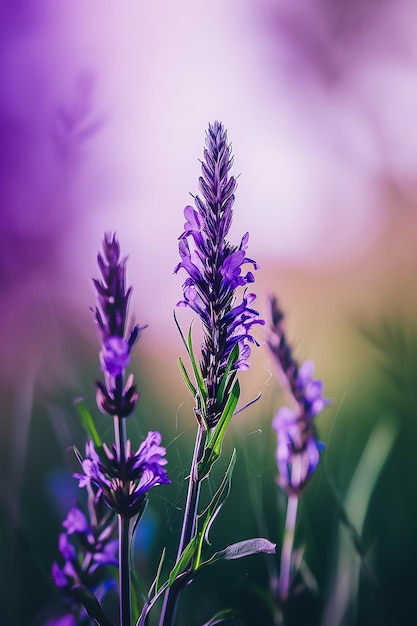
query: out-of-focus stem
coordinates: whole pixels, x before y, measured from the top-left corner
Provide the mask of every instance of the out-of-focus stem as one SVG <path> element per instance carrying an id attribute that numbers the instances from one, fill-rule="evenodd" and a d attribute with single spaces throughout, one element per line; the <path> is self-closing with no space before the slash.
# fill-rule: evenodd
<path id="1" fill-rule="evenodd" d="M 199 424 L 196 438 L 189 479 L 188 488 L 183 520 L 182 530 L 177 555 L 177 563 L 184 549 L 191 540 L 194 534 L 200 493 L 200 488 L 201 482 L 198 478 L 198 472 L 197 467 L 203 451 L 205 442 L 206 432 Z M 181 588 L 174 583 L 167 591 L 165 595 L 159 623 L 159 626 L 171 626 L 174 624 L 178 601 L 179 593 Z"/>
<path id="2" fill-rule="evenodd" d="M 130 555 L 130 536 L 129 529 L 130 521 L 128 517 L 119 514 L 118 518 L 119 542 L 119 598 L 120 626 L 131 626 L 132 619 L 131 612 L 130 570 L 129 553 Z M 126 429 L 125 420 L 115 415 L 114 420 L 115 443 L 117 455 L 120 460 L 120 479 L 124 482 L 124 466 L 126 459 Z"/>
<path id="3" fill-rule="evenodd" d="M 279 584 L 279 594 L 280 600 L 283 604 L 288 598 L 291 581 L 291 566 L 294 541 L 295 528 L 298 508 L 298 495 L 294 494 L 290 494 L 288 498 L 286 519 L 283 544 L 281 555 L 280 577 Z"/>
<path id="4" fill-rule="evenodd" d="M 130 545 L 129 528 L 130 520 L 123 516 L 119 515 L 119 591 L 120 613 L 120 626 L 131 626 L 131 608 L 130 585 L 130 572 L 129 557 Z"/>

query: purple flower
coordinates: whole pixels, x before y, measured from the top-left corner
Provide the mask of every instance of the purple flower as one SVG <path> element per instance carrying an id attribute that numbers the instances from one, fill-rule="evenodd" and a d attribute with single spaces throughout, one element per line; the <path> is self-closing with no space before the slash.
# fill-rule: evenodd
<path id="1" fill-rule="evenodd" d="M 53 562 L 51 573 L 55 584 L 61 591 L 65 600 L 74 611 L 77 607 L 72 596 L 72 586 L 80 584 L 87 586 L 92 591 L 97 590 L 108 577 L 106 566 L 118 566 L 117 552 L 118 542 L 114 537 L 116 529 L 116 518 L 103 503 L 103 499 L 100 493 L 90 485 L 88 485 L 88 517 L 77 504 L 71 508 L 62 524 L 64 531 L 59 535 L 58 546 L 60 557 L 59 562 Z"/>
<path id="2" fill-rule="evenodd" d="M 77 626 L 77 624 L 75 618 L 72 614 L 66 614 L 55 618 L 51 618 L 45 625 L 46 626 Z"/>
<path id="3" fill-rule="evenodd" d="M 279 473 L 278 482 L 288 493 L 300 493 L 319 463 L 322 444 L 317 441 L 315 431 L 314 418 L 330 403 L 323 396 L 323 382 L 313 379 L 314 365 L 312 361 L 306 360 L 300 368 L 293 356 L 291 348 L 287 342 L 283 327 L 283 321 L 284 317 L 275 298 L 270 299 L 272 324 L 267 343 L 276 363 L 278 370 L 278 376 L 284 388 L 292 399 L 294 408 L 283 407 L 277 412 L 272 425 L 277 434 L 277 442 L 276 459 Z"/>
<path id="4" fill-rule="evenodd" d="M 104 238 L 103 247 L 103 256 L 98 253 L 98 263 L 102 276 L 102 280 L 93 279 L 98 297 L 98 305 L 94 311 L 94 317 L 99 330 L 102 347 L 100 353 L 100 362 L 104 375 L 104 382 L 96 381 L 98 407 L 103 413 L 121 418 L 130 415 L 135 408 L 139 395 L 134 384 L 134 376 L 130 375 L 125 386 L 124 379 L 125 370 L 129 364 L 131 351 L 134 345 L 139 338 L 143 327 L 136 325 L 128 332 L 126 328 L 128 305 L 132 288 L 125 289 L 126 259 L 120 260 L 120 245 L 115 236 L 107 233 Z"/>
<path id="5" fill-rule="evenodd" d="M 110 450 L 105 444 L 103 448 L 107 458 L 103 461 L 97 453 L 91 440 L 87 440 L 86 451 L 86 456 L 82 463 L 83 474 L 74 474 L 79 480 L 79 487 L 85 486 L 91 481 L 100 489 L 107 504 L 116 512 L 125 517 L 132 517 L 143 508 L 148 491 L 154 486 L 171 482 L 168 478 L 164 466 L 168 462 L 165 458 L 166 449 L 161 446 L 161 436 L 159 432 L 150 432 L 135 454 L 131 452 L 130 441 L 126 442 L 125 458 L 122 462 L 118 456 L 115 445 Z"/>
<path id="6" fill-rule="evenodd" d="M 130 348 L 128 342 L 123 338 L 115 336 L 111 336 L 104 341 L 103 347 L 100 353 L 100 359 L 103 371 L 111 375 L 109 376 L 115 377 L 123 373 L 130 361 Z"/>
<path id="7" fill-rule="evenodd" d="M 67 516 L 62 525 L 66 530 L 67 534 L 70 535 L 77 532 L 82 533 L 87 532 L 88 528 L 88 522 L 86 517 L 82 511 L 75 505 L 69 512 Z"/>
<path id="8" fill-rule="evenodd" d="M 207 413 L 204 418 L 209 428 L 215 427 L 228 397 L 218 397 L 218 391 L 225 373 L 230 353 L 237 345 L 239 354 L 232 368 L 243 370 L 249 368 L 250 344 L 257 343 L 252 335 L 252 327 L 256 324 L 264 324 L 257 311 L 249 307 L 255 299 L 255 294 L 244 294 L 241 302 L 236 303 L 236 289 L 255 281 L 251 271 L 243 272 L 243 266 L 248 264 L 257 269 L 256 263 L 245 255 L 249 234 L 245 234 L 239 246 L 232 245 L 226 239 L 232 220 L 232 208 L 235 198 L 236 180 L 228 174 L 233 161 L 226 131 L 221 123 L 216 122 L 208 128 L 199 184 L 202 197 L 194 197 L 195 207 L 187 206 L 184 211 L 185 221 L 184 230 L 179 239 L 179 252 L 181 260 L 174 270 L 184 269 L 188 276 L 183 285 L 183 299 L 176 306 L 187 306 L 197 313 L 203 324 L 204 335 L 202 347 L 201 370 L 207 389 Z"/>

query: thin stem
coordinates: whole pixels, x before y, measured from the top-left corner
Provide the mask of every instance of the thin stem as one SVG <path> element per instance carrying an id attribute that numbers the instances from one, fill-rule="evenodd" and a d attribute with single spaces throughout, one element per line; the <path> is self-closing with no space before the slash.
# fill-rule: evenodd
<path id="1" fill-rule="evenodd" d="M 279 587 L 279 596 L 282 603 L 285 603 L 288 598 L 291 581 L 291 565 L 296 521 L 298 508 L 298 495 L 294 494 L 290 494 L 288 498 L 286 520 L 283 545 L 281 555 L 281 561 Z"/>
<path id="2" fill-rule="evenodd" d="M 131 612 L 130 570 L 130 564 L 129 560 L 130 550 L 130 535 L 129 531 L 130 521 L 128 517 L 119 514 L 118 518 L 119 536 L 119 596 L 120 626 L 131 626 L 132 619 Z M 123 483 L 123 488 L 128 490 L 128 484 L 125 483 L 126 442 L 126 427 L 125 420 L 118 416 L 114 416 L 114 427 L 116 451 L 120 464 L 120 474 L 119 478 Z"/>
<path id="3" fill-rule="evenodd" d="M 120 626 L 131 626 L 132 617 L 131 612 L 130 581 L 129 550 L 130 552 L 130 535 L 129 530 L 130 520 L 124 516 L 119 515 L 119 591 L 120 613 Z"/>
<path id="4" fill-rule="evenodd" d="M 114 418 L 114 424 L 115 442 L 117 455 L 120 460 L 120 465 L 123 466 L 126 460 L 126 428 L 125 419 L 120 418 L 117 414 Z"/>
<path id="5" fill-rule="evenodd" d="M 176 563 L 179 559 L 184 549 L 191 540 L 195 532 L 197 514 L 200 492 L 200 488 L 201 482 L 198 478 L 197 466 L 204 449 L 206 431 L 199 425 L 196 437 L 194 450 L 190 472 L 187 495 L 184 513 L 181 535 L 178 549 Z M 175 619 L 179 594 L 181 587 L 174 583 L 166 592 L 159 622 L 159 626 L 173 626 Z"/>

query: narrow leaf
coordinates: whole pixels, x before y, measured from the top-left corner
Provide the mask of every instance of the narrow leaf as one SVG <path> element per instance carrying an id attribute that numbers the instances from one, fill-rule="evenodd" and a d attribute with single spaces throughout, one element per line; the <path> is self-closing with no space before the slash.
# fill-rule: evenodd
<path id="1" fill-rule="evenodd" d="M 194 398 L 195 398 L 197 394 L 197 390 L 196 389 L 192 383 L 189 377 L 185 367 L 182 361 L 181 357 L 179 357 L 178 360 L 178 365 L 184 380 L 190 391 L 193 397 Z"/>
<path id="2" fill-rule="evenodd" d="M 73 586 L 72 592 L 76 600 L 84 606 L 89 616 L 94 619 L 99 626 L 114 626 L 106 617 L 100 604 L 95 595 L 88 590 L 86 586 L 80 585 Z"/>
<path id="3" fill-rule="evenodd" d="M 206 520 L 203 526 L 204 537 L 207 543 L 209 543 L 208 535 L 212 524 L 217 515 L 230 494 L 232 476 L 236 461 L 236 449 L 234 449 L 229 463 L 220 485 L 206 509 L 203 513 L 207 514 Z"/>
<path id="4" fill-rule="evenodd" d="M 149 590 L 149 595 L 151 595 L 154 590 L 156 595 L 158 593 L 159 585 L 159 581 L 163 565 L 165 558 L 166 553 L 166 549 L 164 546 L 161 556 L 157 570 L 155 578 Z"/>
<path id="5" fill-rule="evenodd" d="M 276 544 L 275 544 L 264 538 L 253 538 L 251 539 L 245 540 L 228 546 L 225 550 L 222 551 L 224 560 L 230 560 L 237 559 L 256 554 L 261 553 L 274 554 L 276 550 Z"/>
<path id="6" fill-rule="evenodd" d="M 207 397 L 207 393 L 199 366 L 195 357 L 192 342 L 191 329 L 192 331 L 192 325 L 190 325 L 187 342 L 188 346 L 188 351 L 193 369 L 195 378 L 202 402 L 204 408 L 206 403 Z"/>
<path id="7" fill-rule="evenodd" d="M 209 440 L 205 450 L 203 458 L 200 462 L 198 467 L 199 479 L 202 480 L 208 473 L 212 465 L 218 458 L 220 456 L 222 444 L 225 433 L 236 408 L 240 395 L 240 385 L 238 380 L 236 380 L 225 407 L 221 416 Z"/>
<path id="8" fill-rule="evenodd" d="M 75 401 L 76 408 L 86 432 L 93 442 L 96 448 L 102 448 L 102 444 L 101 439 L 96 428 L 91 414 L 85 404 L 83 400 L 79 399 Z"/>
<path id="9" fill-rule="evenodd" d="M 193 569 L 197 570 L 201 563 L 203 548 L 203 543 L 204 539 L 209 544 L 208 536 L 211 526 L 220 511 L 230 492 L 232 475 L 236 460 L 236 451 L 234 448 L 229 464 L 219 487 L 213 496 L 209 504 L 200 517 L 205 514 L 206 516 L 201 529 L 196 538 L 197 542 L 195 560 L 194 558 Z"/>
<path id="10" fill-rule="evenodd" d="M 189 351 L 186 339 L 185 338 L 182 330 L 177 318 L 175 310 L 174 310 L 173 314 L 175 323 L 179 332 L 184 345 L 186 349 L 188 354 L 189 354 Z"/>
<path id="11" fill-rule="evenodd" d="M 221 551 L 216 552 L 209 560 L 201 563 L 200 568 L 201 569 L 214 564 L 228 560 L 233 560 L 260 553 L 275 554 L 277 545 L 264 538 L 253 538 L 246 540 L 231 545 Z"/>
<path id="12" fill-rule="evenodd" d="M 195 552 L 196 546 L 196 537 L 194 537 L 185 548 L 182 553 L 180 557 L 174 567 L 171 571 L 169 575 L 168 581 L 170 587 L 174 583 L 178 576 L 183 573 L 186 569 L 192 558 Z"/>
<path id="13" fill-rule="evenodd" d="M 230 609 L 226 609 L 217 613 L 207 622 L 202 626 L 215 626 L 219 624 L 234 618 L 236 617 L 236 615 L 234 611 Z"/>
<path id="14" fill-rule="evenodd" d="M 229 379 L 229 374 L 233 366 L 237 360 L 239 355 L 239 347 L 237 343 L 231 352 L 230 352 L 226 368 L 217 392 L 216 397 L 217 402 L 221 403 L 223 399 L 226 385 Z M 238 372 L 235 369 L 232 373 L 232 381 Z"/>

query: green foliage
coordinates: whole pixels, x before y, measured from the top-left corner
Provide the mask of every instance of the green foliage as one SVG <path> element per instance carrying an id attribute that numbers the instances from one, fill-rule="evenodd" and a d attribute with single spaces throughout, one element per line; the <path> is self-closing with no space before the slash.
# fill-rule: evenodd
<path id="1" fill-rule="evenodd" d="M 219 457 L 221 453 L 222 445 L 225 434 L 230 421 L 234 414 L 240 395 L 240 385 L 237 379 L 231 391 L 221 416 L 216 426 L 209 435 L 204 452 L 203 457 L 198 466 L 198 471 L 199 479 L 202 480 L 207 476 L 213 464 Z"/>

